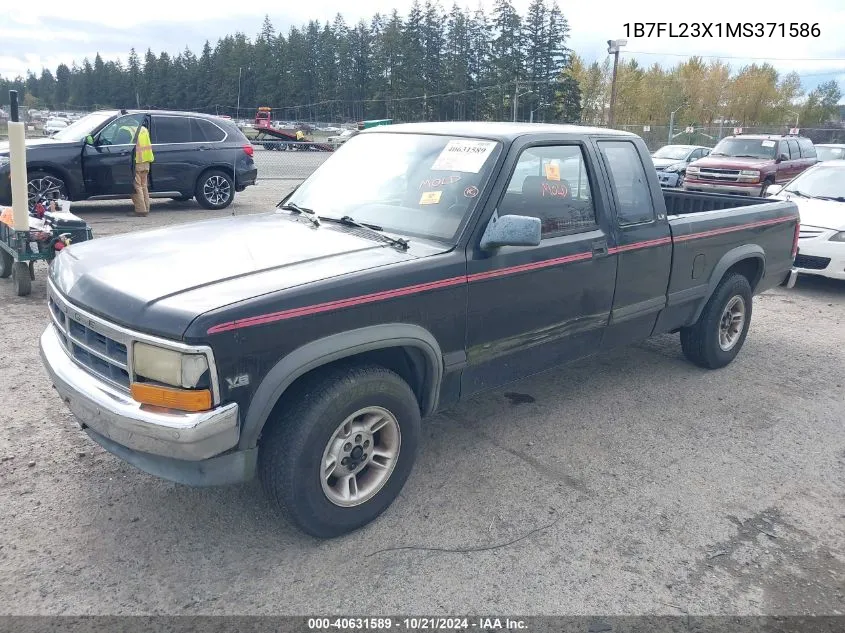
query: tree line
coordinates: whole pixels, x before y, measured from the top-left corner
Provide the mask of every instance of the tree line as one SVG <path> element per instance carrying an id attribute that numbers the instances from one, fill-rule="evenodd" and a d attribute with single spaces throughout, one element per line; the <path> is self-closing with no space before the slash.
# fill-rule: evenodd
<path id="1" fill-rule="evenodd" d="M 257 106 L 273 106 L 278 117 L 330 121 L 386 118 L 405 120 L 494 119 L 511 118 L 514 86 L 520 89 L 517 117 L 551 120 L 577 121 L 581 116 L 577 83 L 565 72 L 569 65 L 569 25 L 555 0 L 532 0 L 524 16 L 507 0 L 497 0 L 489 14 L 481 8 L 472 12 L 455 4 L 446 12 L 436 0 L 426 0 L 425 5 L 416 0 L 405 17 L 396 10 L 349 25 L 339 13 L 331 22 L 312 21 L 279 34 L 267 16 L 254 39 L 240 32 L 220 38 L 214 47 L 207 41 L 198 56 L 188 48 L 176 55 L 147 51 L 141 58 L 133 48 L 126 63 L 97 57 L 69 66 L 62 64 L 53 72 L 47 69 L 11 81 L 0 80 L 2 95 L 13 87 L 24 93 L 28 104 L 52 107 L 148 107 L 198 110 L 230 114 L 239 99 L 242 117 L 251 115 Z"/>
<path id="2" fill-rule="evenodd" d="M 514 94 L 518 94 L 515 116 L 520 120 L 579 122 L 601 125 L 607 121 L 611 76 L 610 59 L 588 63 L 567 47 L 571 27 L 555 0 L 532 0 L 523 16 L 509 0 L 496 0 L 492 11 L 461 9 L 456 3 L 446 12 L 437 0 L 415 1 L 406 16 L 395 10 L 349 25 L 339 13 L 332 22 L 315 21 L 278 33 L 267 16 L 253 39 L 240 32 L 220 38 L 213 47 L 207 40 L 198 56 L 188 48 L 178 54 L 131 51 L 127 63 L 95 57 L 9 80 L 0 78 L 0 105 L 8 100 L 8 89 L 18 89 L 27 107 L 75 109 L 151 107 L 211 112 L 249 118 L 257 106 L 273 107 L 275 118 L 335 122 L 388 117 L 399 121 L 472 119 L 509 121 L 514 115 Z M 801 127 L 823 124 L 834 116 L 841 93 L 836 81 L 826 82 L 806 95 L 795 72 L 781 76 L 770 63 L 734 69 L 719 60 L 709 63 L 695 56 L 668 69 L 657 64 L 647 67 L 624 57 L 618 69 L 616 124 L 665 124 L 674 110 L 680 125 L 732 121 L 746 126 L 787 124 L 798 112 Z"/>

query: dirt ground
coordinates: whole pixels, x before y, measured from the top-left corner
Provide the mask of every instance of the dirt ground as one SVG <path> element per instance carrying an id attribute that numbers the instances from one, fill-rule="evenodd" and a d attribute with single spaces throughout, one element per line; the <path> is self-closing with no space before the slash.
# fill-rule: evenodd
<path id="1" fill-rule="evenodd" d="M 417 464 L 399 500 L 375 523 L 347 537 L 322 542 L 303 535 L 273 510 L 256 482 L 234 487 L 193 489 L 147 476 L 102 450 L 78 429 L 48 382 L 38 357 L 37 339 L 47 322 L 44 267 L 38 269 L 32 297 L 15 298 L 10 281 L 0 283 L 0 614 L 399 614 L 844 614 L 845 605 L 845 284 L 803 277 L 794 290 L 777 289 L 755 299 L 752 329 L 738 360 L 720 372 L 701 371 L 683 360 L 677 336 L 663 336 L 542 375 L 473 399 L 428 421 Z M 130 203 L 82 203 L 74 208 L 92 224 L 96 237 L 233 213 L 203 211 L 193 203 L 155 202 L 151 217 L 142 220 L 125 217 Z M 269 208 L 294 183 L 266 181 L 237 198 L 236 215 Z"/>

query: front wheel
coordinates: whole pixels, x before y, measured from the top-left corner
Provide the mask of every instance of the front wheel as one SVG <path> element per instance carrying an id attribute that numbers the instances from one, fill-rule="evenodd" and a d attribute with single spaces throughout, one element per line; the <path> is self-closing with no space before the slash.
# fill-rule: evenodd
<path id="1" fill-rule="evenodd" d="M 745 341 L 751 321 L 752 307 L 752 289 L 746 276 L 734 273 L 724 278 L 717 287 L 695 324 L 681 329 L 680 338 L 683 352 L 687 359 L 700 367 L 715 369 L 726 366 L 737 356 Z"/>
<path id="2" fill-rule="evenodd" d="M 764 182 L 763 183 L 761 187 L 760 196 L 761 198 L 765 198 L 767 194 L 768 189 L 773 183 L 768 180 Z"/>
<path id="3" fill-rule="evenodd" d="M 15 291 L 17 296 L 28 296 L 31 292 L 31 273 L 29 264 L 26 262 L 15 262 L 13 265 L 13 272 L 12 272 Z"/>
<path id="4" fill-rule="evenodd" d="M 675 186 L 677 188 L 682 188 L 685 177 L 685 172 L 679 172 L 677 182 Z"/>
<path id="5" fill-rule="evenodd" d="M 198 202 L 203 208 L 215 210 L 225 208 L 230 205 L 234 197 L 234 184 L 232 178 L 226 173 L 220 170 L 213 169 L 203 173 L 200 177 L 196 186 L 195 195 Z"/>
<path id="6" fill-rule="evenodd" d="M 67 187 L 64 181 L 60 178 L 47 172 L 40 170 L 34 170 L 29 173 L 27 185 L 28 191 L 28 200 L 29 208 L 32 209 L 38 200 L 48 200 L 54 196 L 63 199 L 68 199 L 68 194 Z"/>
<path id="7" fill-rule="evenodd" d="M 266 491 L 303 531 L 320 538 L 331 538 L 353 531 L 377 518 L 397 497 L 409 475 L 415 459 L 420 432 L 420 409 L 412 390 L 396 373 L 379 366 L 369 365 L 357 367 L 340 367 L 306 379 L 286 406 L 278 419 L 270 421 L 259 446 L 259 472 Z"/>

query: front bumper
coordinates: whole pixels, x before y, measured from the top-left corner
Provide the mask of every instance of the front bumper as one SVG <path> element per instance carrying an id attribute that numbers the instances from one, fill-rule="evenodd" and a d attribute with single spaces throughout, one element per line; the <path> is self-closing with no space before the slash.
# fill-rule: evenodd
<path id="1" fill-rule="evenodd" d="M 661 187 L 666 187 L 673 188 L 678 186 L 680 179 L 680 175 L 678 172 L 674 172 L 658 171 L 657 173 L 658 177 Z"/>
<path id="2" fill-rule="evenodd" d="M 798 272 L 802 274 L 816 275 L 839 280 L 845 280 L 845 243 L 832 241 L 828 239 L 837 232 L 830 230 L 816 238 L 799 240 L 799 250 L 795 265 Z"/>
<path id="3" fill-rule="evenodd" d="M 739 183 L 735 182 L 729 183 L 717 183 L 693 179 L 688 174 L 683 183 L 683 189 L 691 191 L 697 191 L 728 194 L 734 194 L 750 196 L 759 196 L 762 190 L 762 183 Z"/>
<path id="4" fill-rule="evenodd" d="M 55 326 L 50 324 L 40 338 L 40 350 L 43 363 L 58 393 L 84 429 L 91 429 L 97 434 L 129 450 L 170 459 L 188 461 L 202 461 L 235 447 L 239 439 L 239 419 L 238 404 L 231 403 L 206 412 L 190 413 L 150 408 L 135 401 L 126 393 L 110 386 L 89 373 L 71 359 L 59 339 Z"/>

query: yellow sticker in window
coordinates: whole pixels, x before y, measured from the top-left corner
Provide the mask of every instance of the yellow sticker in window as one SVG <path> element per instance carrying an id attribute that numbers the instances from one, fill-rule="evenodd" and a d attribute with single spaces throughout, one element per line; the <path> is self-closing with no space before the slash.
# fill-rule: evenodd
<path id="1" fill-rule="evenodd" d="M 559 164 L 556 160 L 545 163 L 544 167 L 546 179 L 552 181 L 560 181 L 560 171 Z"/>
<path id="2" fill-rule="evenodd" d="M 442 194 L 442 191 L 430 191 L 426 192 L 423 192 L 419 201 L 419 205 L 438 204 Z"/>

